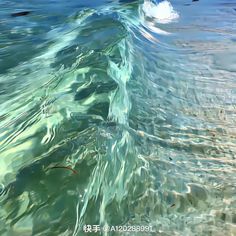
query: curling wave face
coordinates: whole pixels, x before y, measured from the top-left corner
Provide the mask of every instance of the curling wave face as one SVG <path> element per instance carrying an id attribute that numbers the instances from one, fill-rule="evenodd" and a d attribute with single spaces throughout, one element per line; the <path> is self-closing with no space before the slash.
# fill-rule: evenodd
<path id="1" fill-rule="evenodd" d="M 150 1 L 91 1 L 87 4 L 42 1 L 29 7 L 33 12 L 25 18 L 8 18 L 13 7 L 24 8 L 17 1 L 14 6 L 1 3 L 0 26 L 0 191 L 0 235 L 32 235 L 37 236 L 84 235 L 83 225 L 151 225 L 155 235 L 211 235 L 220 231 L 224 235 L 234 234 L 236 221 L 235 133 L 234 105 L 236 97 L 235 88 L 235 32 L 232 28 L 235 17 L 230 5 L 218 0 L 213 4 L 196 3 L 186 6 L 180 1 L 154 3 Z M 141 235 L 152 235 L 149 231 Z M 231 14 L 232 18 L 223 16 Z M 208 19 L 202 22 L 203 16 Z"/>

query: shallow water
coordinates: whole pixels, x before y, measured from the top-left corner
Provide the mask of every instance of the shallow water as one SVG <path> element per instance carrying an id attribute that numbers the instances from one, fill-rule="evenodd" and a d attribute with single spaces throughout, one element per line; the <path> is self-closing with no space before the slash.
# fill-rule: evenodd
<path id="1" fill-rule="evenodd" d="M 228 0 L 203 1 L 198 2 L 174 0 L 163 5 L 155 5 L 151 2 L 124 0 L 117 1 L 93 0 L 88 3 L 81 1 L 42 1 L 1 1 L 0 6 L 0 204 L 0 235 L 7 236 L 21 235 L 48 236 L 87 235 L 83 230 L 84 225 L 119 225 L 132 226 L 137 225 L 152 226 L 152 232 L 100 232 L 104 235 L 236 235 L 236 170 L 235 166 L 236 136 L 235 122 L 236 94 L 236 2 Z M 11 14 L 20 11 L 32 11 L 28 16 L 11 17 Z M 100 235 L 94 232 L 89 235 Z"/>

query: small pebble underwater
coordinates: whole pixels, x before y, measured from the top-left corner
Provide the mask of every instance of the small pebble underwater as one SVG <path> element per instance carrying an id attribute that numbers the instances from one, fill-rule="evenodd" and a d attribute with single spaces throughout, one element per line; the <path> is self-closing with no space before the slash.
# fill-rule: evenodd
<path id="1" fill-rule="evenodd" d="M 134 0 L 107 0 L 73 1 L 45 0 L 8 1 L 2 0 L 0 4 L 0 236 L 64 236 L 107 235 L 214 236 L 236 236 L 236 45 L 236 0 L 174 0 L 170 1 Z"/>

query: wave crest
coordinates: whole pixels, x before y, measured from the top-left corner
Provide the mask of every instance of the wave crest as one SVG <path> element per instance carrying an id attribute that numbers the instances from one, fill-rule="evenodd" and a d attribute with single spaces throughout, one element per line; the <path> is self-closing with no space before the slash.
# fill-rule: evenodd
<path id="1" fill-rule="evenodd" d="M 179 14 L 175 11 L 173 7 L 169 1 L 163 1 L 158 4 L 156 4 L 150 1 L 145 0 L 143 6 L 143 10 L 146 16 L 148 17 L 155 18 L 155 19 L 157 22 L 158 23 L 166 24 L 176 20 L 179 18 Z"/>

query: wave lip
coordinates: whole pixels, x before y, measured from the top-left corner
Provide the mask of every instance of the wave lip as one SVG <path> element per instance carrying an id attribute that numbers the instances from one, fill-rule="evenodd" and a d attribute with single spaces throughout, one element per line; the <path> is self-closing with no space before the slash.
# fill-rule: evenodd
<path id="1" fill-rule="evenodd" d="M 165 24 L 170 23 L 178 19 L 179 17 L 179 16 L 178 12 L 176 12 L 170 2 L 166 0 L 156 4 L 148 0 L 145 0 L 143 6 L 143 10 L 146 16 L 152 18 L 154 18 L 157 23 Z"/>

